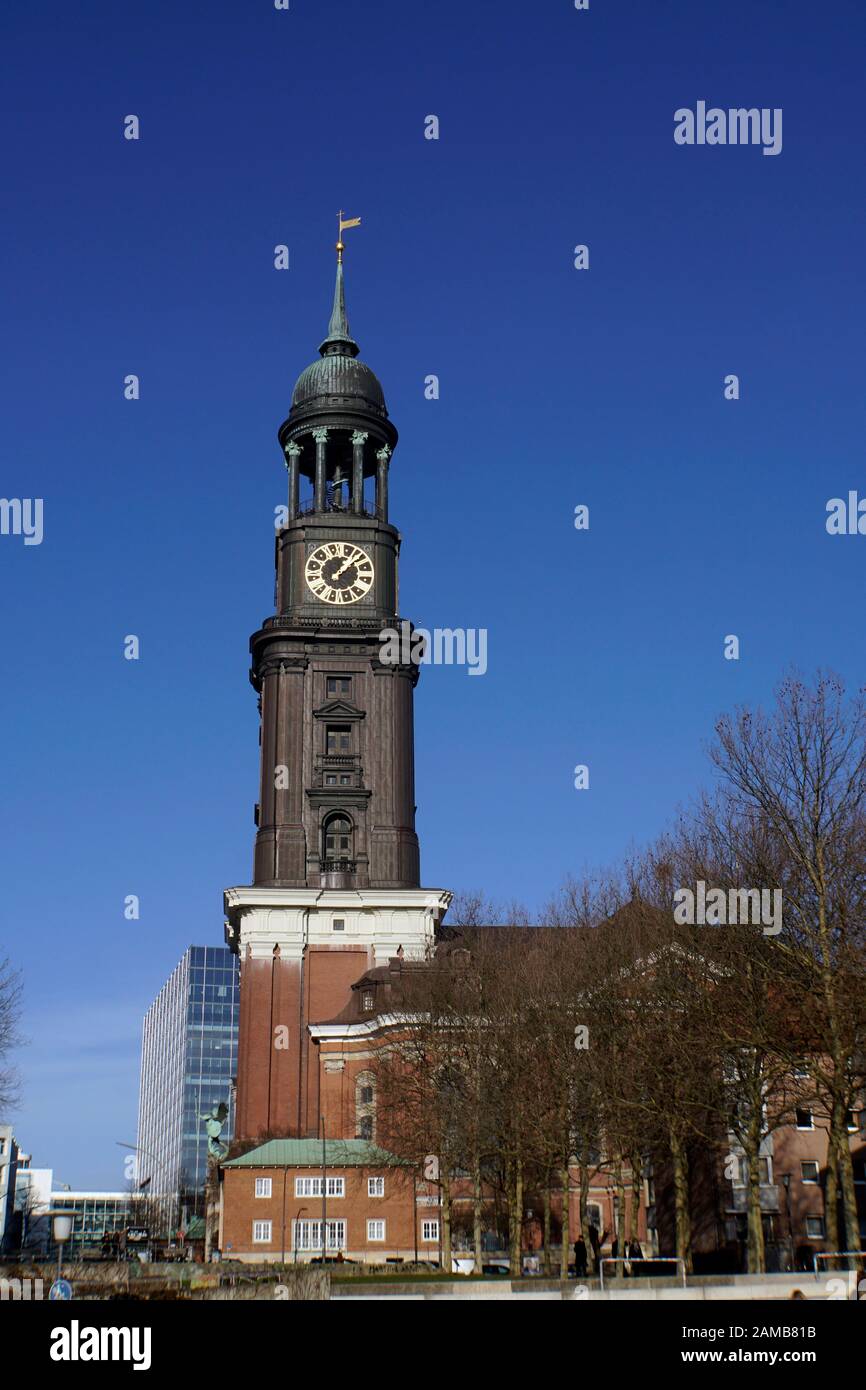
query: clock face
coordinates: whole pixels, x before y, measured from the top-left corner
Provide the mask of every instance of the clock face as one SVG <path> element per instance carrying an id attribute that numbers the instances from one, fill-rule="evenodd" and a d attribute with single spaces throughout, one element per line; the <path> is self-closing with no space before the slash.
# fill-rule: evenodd
<path id="1" fill-rule="evenodd" d="M 305 578 L 307 586 L 316 597 L 324 602 L 336 605 L 343 605 L 355 602 L 365 596 L 371 589 L 374 578 L 374 570 L 372 560 L 365 550 L 350 542 L 327 542 L 317 547 L 307 558 L 305 568 Z"/>

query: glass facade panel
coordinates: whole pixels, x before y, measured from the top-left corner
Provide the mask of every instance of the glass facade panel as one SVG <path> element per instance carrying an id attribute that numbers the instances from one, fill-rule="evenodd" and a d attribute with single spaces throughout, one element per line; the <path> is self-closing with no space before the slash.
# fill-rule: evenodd
<path id="1" fill-rule="evenodd" d="M 239 990 L 237 960 L 226 947 L 190 947 L 144 1017 L 135 1184 L 145 1183 L 147 1195 L 177 1198 L 172 1224 L 179 1220 L 181 1203 L 198 1210 L 207 1172 L 207 1139 L 200 1116 L 223 1101 L 230 1108 L 221 1137 L 226 1142 L 232 1137 L 234 1121 L 233 1082 L 237 1069 Z"/>

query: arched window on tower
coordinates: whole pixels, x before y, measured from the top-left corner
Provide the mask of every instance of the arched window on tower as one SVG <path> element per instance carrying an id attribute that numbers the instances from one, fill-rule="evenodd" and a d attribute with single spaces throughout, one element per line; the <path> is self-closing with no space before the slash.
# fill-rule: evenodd
<path id="1" fill-rule="evenodd" d="M 324 860 L 333 864 L 350 863 L 353 859 L 353 830 L 351 822 L 345 814 L 337 813 L 327 820 L 324 827 Z"/>
<path id="2" fill-rule="evenodd" d="M 356 1137 L 372 1141 L 375 1137 L 375 1080 L 372 1072 L 366 1071 L 358 1074 L 355 1080 Z"/>

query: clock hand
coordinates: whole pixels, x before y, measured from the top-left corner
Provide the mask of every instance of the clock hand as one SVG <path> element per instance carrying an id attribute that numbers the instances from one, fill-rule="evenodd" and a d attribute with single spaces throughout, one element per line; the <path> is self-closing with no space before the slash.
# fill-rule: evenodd
<path id="1" fill-rule="evenodd" d="M 345 571 L 355 563 L 354 557 L 350 557 L 349 559 L 345 560 L 341 567 L 334 573 L 334 579 L 339 578 Z"/>

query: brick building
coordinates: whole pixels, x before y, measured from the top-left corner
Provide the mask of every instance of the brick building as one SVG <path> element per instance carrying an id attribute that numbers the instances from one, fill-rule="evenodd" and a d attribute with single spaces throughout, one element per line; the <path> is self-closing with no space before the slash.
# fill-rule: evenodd
<path id="1" fill-rule="evenodd" d="M 322 1224 L 327 1231 L 326 1256 L 365 1262 L 439 1260 L 439 1214 L 424 1202 L 431 1196 L 427 1185 L 418 1183 L 413 1169 L 365 1140 L 272 1140 L 223 1165 L 223 1201 L 219 1244 L 226 1257 L 249 1261 L 303 1262 L 322 1256 Z"/>

